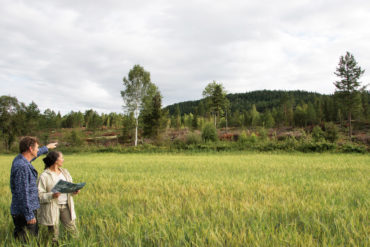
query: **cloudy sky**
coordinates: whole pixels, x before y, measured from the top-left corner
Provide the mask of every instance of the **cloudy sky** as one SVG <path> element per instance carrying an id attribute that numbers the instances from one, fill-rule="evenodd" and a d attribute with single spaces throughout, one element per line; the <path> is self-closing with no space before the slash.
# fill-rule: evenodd
<path id="1" fill-rule="evenodd" d="M 347 51 L 353 53 L 360 66 L 366 71 L 361 80 L 364 84 L 370 82 L 370 0 L 258 0 L 230 0 L 226 1 L 210 0 L 150 0 L 137 1 L 115 0 L 94 1 L 80 0 L 52 0 L 46 1 L 30 0 L 0 0 L 0 95 L 10 95 L 27 104 L 34 100 L 42 111 L 48 108 L 65 113 L 93 108 L 99 112 L 122 112 L 122 100 L 119 93 L 123 88 L 122 79 L 135 64 L 140 64 L 151 73 L 151 79 L 161 90 L 164 105 L 201 98 L 202 91 L 206 85 L 214 80 L 223 84 L 229 93 L 243 92 L 266 89 L 305 90 L 328 94 L 334 92 L 333 81 L 337 80 L 333 73 L 338 64 L 339 57 Z"/>

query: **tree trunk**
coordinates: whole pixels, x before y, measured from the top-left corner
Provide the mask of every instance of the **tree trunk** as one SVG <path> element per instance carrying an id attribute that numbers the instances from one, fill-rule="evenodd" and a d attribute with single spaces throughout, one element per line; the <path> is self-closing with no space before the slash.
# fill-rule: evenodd
<path id="1" fill-rule="evenodd" d="M 138 118 L 136 118 L 136 122 L 135 135 L 135 146 L 137 146 L 138 132 Z"/>
<path id="2" fill-rule="evenodd" d="M 226 121 L 226 133 L 228 133 L 228 128 L 227 115 L 227 111 L 225 111 L 225 113 L 226 119 L 225 117 Z"/>
<path id="3" fill-rule="evenodd" d="M 351 117 L 351 113 L 350 110 L 348 114 L 349 128 L 349 135 L 351 142 L 352 140 L 352 130 Z"/>

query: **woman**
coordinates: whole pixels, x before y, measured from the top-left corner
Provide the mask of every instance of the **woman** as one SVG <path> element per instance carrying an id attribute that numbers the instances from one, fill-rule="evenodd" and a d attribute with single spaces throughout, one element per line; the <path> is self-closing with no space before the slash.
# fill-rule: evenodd
<path id="1" fill-rule="evenodd" d="M 79 190 L 71 194 L 67 193 L 52 192 L 51 190 L 60 179 L 64 180 L 68 182 L 72 182 L 72 178 L 68 171 L 62 168 L 64 160 L 61 152 L 51 151 L 43 160 L 45 164 L 45 169 L 38 179 L 38 187 L 40 206 L 37 219 L 40 224 L 48 226 L 49 231 L 53 233 L 53 241 L 57 242 L 59 234 L 59 221 L 61 221 L 66 229 L 74 235 L 78 234 L 77 233 L 75 222 L 76 215 L 74 209 L 74 204 L 72 194 L 78 194 Z"/>

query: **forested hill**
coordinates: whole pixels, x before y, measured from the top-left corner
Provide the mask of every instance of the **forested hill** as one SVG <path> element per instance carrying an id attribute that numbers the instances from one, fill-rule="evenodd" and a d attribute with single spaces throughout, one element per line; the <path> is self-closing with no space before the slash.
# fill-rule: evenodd
<path id="1" fill-rule="evenodd" d="M 267 90 L 260 90 L 262 91 L 257 91 L 242 93 L 229 94 L 226 96 L 230 102 L 231 113 L 232 112 L 238 111 L 242 112 L 243 110 L 247 111 L 251 109 L 253 104 L 255 105 L 257 110 L 260 112 L 277 107 L 287 102 L 294 106 L 301 103 L 307 103 L 311 102 L 313 104 L 316 100 L 331 97 L 328 95 L 324 95 L 322 94 L 304 91 L 299 91 Z M 194 110 L 202 111 L 202 108 L 206 108 L 204 99 L 199 100 L 182 102 L 167 106 L 166 108 L 172 116 L 174 114 L 178 105 L 182 116 L 184 114 L 194 113 Z"/>

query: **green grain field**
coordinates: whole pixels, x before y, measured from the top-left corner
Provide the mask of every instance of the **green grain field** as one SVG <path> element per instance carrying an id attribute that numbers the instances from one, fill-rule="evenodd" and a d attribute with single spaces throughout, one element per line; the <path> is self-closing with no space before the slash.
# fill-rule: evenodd
<path id="1" fill-rule="evenodd" d="M 369 246 L 370 227 L 369 214 L 370 184 L 370 155 L 319 154 L 234 154 L 87 154 L 65 155 L 64 167 L 69 170 L 75 182 L 87 182 L 86 186 L 75 199 L 79 235 L 75 239 L 62 232 L 61 246 Z M 11 163 L 14 156 L 0 155 L 0 246 L 17 246 L 12 237 L 13 225 L 10 214 L 11 195 L 9 185 L 9 179 Z M 50 245 L 46 238 L 46 229 L 42 227 L 39 242 L 43 245 Z M 44 169 L 40 158 L 33 163 L 40 173 Z M 35 240 L 28 246 L 36 246 Z"/>

